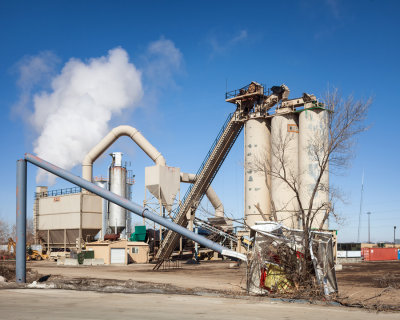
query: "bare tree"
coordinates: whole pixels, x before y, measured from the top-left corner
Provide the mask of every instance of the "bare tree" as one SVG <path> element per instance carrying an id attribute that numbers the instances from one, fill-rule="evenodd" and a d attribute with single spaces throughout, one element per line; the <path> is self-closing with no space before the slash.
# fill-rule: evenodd
<path id="1" fill-rule="evenodd" d="M 26 230 L 26 242 L 32 244 L 34 243 L 34 230 L 33 223 L 33 219 L 32 217 L 27 219 Z"/>
<path id="2" fill-rule="evenodd" d="M 7 243 L 9 238 L 16 239 L 16 225 L 14 224 L 11 225 L 4 220 L 0 218 L 0 244 L 5 244 Z M 26 239 L 27 243 L 33 243 L 34 241 L 33 219 L 34 218 L 29 218 L 27 219 L 26 230 Z"/>
<path id="3" fill-rule="evenodd" d="M 355 101 L 353 97 L 343 98 L 337 90 L 332 92 L 328 91 L 324 98 L 322 107 L 325 111 L 324 125 L 318 128 L 318 133 L 308 138 L 306 153 L 313 165 L 313 176 L 312 181 L 308 180 L 306 185 L 303 177 L 308 173 L 301 171 L 296 164 L 296 170 L 292 170 L 293 155 L 290 149 L 293 140 L 296 136 L 280 129 L 280 134 L 272 137 L 272 142 L 270 154 L 263 155 L 253 163 L 253 171 L 265 174 L 267 180 L 272 179 L 278 180 L 288 191 L 293 196 L 283 205 L 284 209 L 294 203 L 296 210 L 294 210 L 292 219 L 298 221 L 300 227 L 304 232 L 304 249 L 305 261 L 310 261 L 310 254 L 309 247 L 312 228 L 322 229 L 330 216 L 336 217 L 337 215 L 334 211 L 335 200 L 340 194 L 339 190 L 329 186 L 328 176 L 330 172 L 337 172 L 347 168 L 354 155 L 354 148 L 359 134 L 367 130 L 365 121 L 372 99 Z M 271 219 L 279 219 L 278 211 L 282 209 L 272 202 L 271 207 Z M 319 198 L 319 194 L 329 194 L 324 202 Z M 309 272 L 309 267 L 303 266 L 304 274 Z M 304 190 L 308 190 L 306 196 Z"/>
<path id="4" fill-rule="evenodd" d="M 9 224 L 5 221 L 2 219 L 0 219 L 0 244 L 6 244 L 8 240 L 9 234 Z"/>

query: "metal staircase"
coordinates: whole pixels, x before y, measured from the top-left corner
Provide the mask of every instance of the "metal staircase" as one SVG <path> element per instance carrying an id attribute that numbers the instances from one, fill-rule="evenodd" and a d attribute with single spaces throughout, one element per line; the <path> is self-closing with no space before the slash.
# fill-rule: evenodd
<path id="1" fill-rule="evenodd" d="M 210 185 L 237 138 L 243 127 L 243 123 L 240 119 L 240 112 L 237 111 L 229 115 L 199 169 L 196 175 L 196 180 L 188 189 L 174 217 L 174 222 L 186 228 L 188 223 L 187 214 L 190 211 L 194 213 L 201 201 L 206 191 Z M 157 263 L 153 270 L 158 270 L 164 261 L 168 259 L 178 244 L 180 235 L 170 230 L 169 230 L 160 247 L 156 255 Z"/>

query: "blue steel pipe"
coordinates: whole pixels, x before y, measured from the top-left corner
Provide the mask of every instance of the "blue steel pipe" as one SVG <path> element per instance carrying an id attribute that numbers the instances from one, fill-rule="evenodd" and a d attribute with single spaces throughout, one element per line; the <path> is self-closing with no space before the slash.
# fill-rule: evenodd
<path id="1" fill-rule="evenodd" d="M 21 283 L 26 283 L 26 206 L 27 196 L 26 192 L 27 186 L 27 164 L 26 160 L 22 159 L 17 161 L 16 189 L 16 254 L 16 282 Z"/>
<path id="2" fill-rule="evenodd" d="M 193 232 L 171 221 L 153 213 L 141 206 L 96 185 L 48 162 L 36 156 L 29 154 L 25 154 L 25 159 L 29 162 L 45 170 L 70 182 L 81 187 L 130 211 L 137 215 L 151 220 L 188 238 L 204 246 L 222 254 L 223 255 L 233 257 L 244 261 L 248 261 L 244 254 L 238 253 Z"/>

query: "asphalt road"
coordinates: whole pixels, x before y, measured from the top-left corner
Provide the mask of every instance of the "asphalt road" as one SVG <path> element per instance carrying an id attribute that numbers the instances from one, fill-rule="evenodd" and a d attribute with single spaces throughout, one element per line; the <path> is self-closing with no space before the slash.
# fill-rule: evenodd
<path id="1" fill-rule="evenodd" d="M 130 294 L 108 293 L 49 289 L 9 289 L 0 291 L 0 319 L 97 319 L 217 319 L 295 319 L 301 320 L 326 319 L 332 320 L 375 319 L 400 319 L 400 314 L 367 312 L 362 310 L 341 307 L 313 306 L 304 304 L 263 301 L 256 299 L 238 299 L 204 296 L 181 295 L 143 294 Z"/>

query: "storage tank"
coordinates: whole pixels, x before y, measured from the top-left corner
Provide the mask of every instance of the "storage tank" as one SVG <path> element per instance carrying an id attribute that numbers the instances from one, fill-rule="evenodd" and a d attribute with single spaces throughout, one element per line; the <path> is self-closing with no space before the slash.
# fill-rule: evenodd
<path id="1" fill-rule="evenodd" d="M 256 166 L 262 163 L 266 163 L 266 157 L 269 163 L 270 154 L 270 119 L 255 119 L 250 119 L 245 122 L 244 141 L 244 159 L 245 163 L 244 186 L 245 186 L 244 201 L 245 206 L 244 211 L 245 223 L 249 226 L 254 226 L 256 221 L 264 221 L 264 219 L 256 207 L 257 204 L 268 220 L 271 212 L 270 201 L 270 192 L 268 186 L 270 182 L 265 172 L 261 172 L 255 169 Z"/>
<path id="2" fill-rule="evenodd" d="M 299 115 L 299 174 L 300 182 L 299 191 L 302 204 L 305 210 L 308 210 L 310 198 L 320 171 L 315 151 L 313 152 L 312 147 L 316 145 L 320 147 L 317 155 L 321 157 L 325 154 L 329 140 L 327 124 L 328 116 L 326 109 L 314 107 L 310 108 L 305 108 Z M 326 168 L 321 180 L 321 184 L 326 189 L 317 191 L 314 199 L 313 208 L 318 208 L 322 205 L 326 206 L 318 212 L 311 227 L 318 229 L 329 204 L 329 179 L 328 168 Z M 324 229 L 328 229 L 328 220 L 324 225 Z"/>
<path id="3" fill-rule="evenodd" d="M 104 237 L 107 231 L 108 225 L 108 202 L 106 199 L 102 198 L 102 220 L 101 239 L 104 240 Z M 100 187 L 108 190 L 108 184 L 107 180 L 101 177 L 99 179 L 95 180 L 95 184 Z"/>
<path id="4" fill-rule="evenodd" d="M 128 211 L 126 211 L 126 233 L 129 237 L 132 232 L 131 228 L 132 220 L 132 213 Z M 131 201 L 132 189 L 132 185 L 128 179 L 126 183 L 126 194 L 125 192 L 126 198 L 130 201 Z"/>
<path id="5" fill-rule="evenodd" d="M 122 166 L 122 152 L 115 152 L 111 154 L 113 161 L 109 169 L 109 190 L 114 193 L 122 197 L 126 198 L 126 176 L 127 172 L 126 168 Z M 113 203 L 109 202 L 109 226 L 113 233 L 120 233 L 125 231 L 126 225 L 126 210 L 123 208 Z"/>
<path id="6" fill-rule="evenodd" d="M 298 171 L 298 137 L 299 133 L 298 126 L 298 115 L 294 113 L 288 108 L 281 108 L 276 110 L 275 116 L 271 119 L 271 168 L 272 172 L 279 172 L 283 177 L 284 173 L 284 167 L 289 182 L 297 181 Z M 298 228 L 298 211 L 299 205 L 294 191 L 288 185 L 285 181 L 272 175 L 271 178 L 271 199 L 273 202 L 271 209 L 275 208 L 278 221 L 290 228 Z M 283 165 L 281 160 L 283 160 Z"/>

